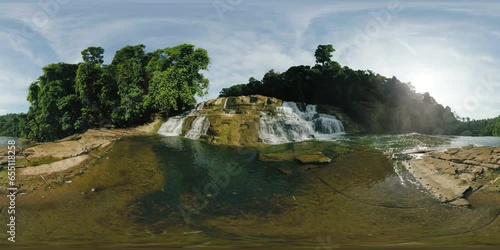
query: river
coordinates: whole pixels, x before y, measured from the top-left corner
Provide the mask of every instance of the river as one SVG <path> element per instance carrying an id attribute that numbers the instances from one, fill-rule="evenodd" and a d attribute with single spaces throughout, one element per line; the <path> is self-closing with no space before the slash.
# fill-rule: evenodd
<path id="1" fill-rule="evenodd" d="M 67 183 L 63 178 L 49 188 L 18 196 L 17 247 L 109 248 L 118 249 L 139 248 L 163 249 L 167 247 L 251 248 L 314 249 L 327 249 L 357 247 L 416 247 L 420 248 L 441 247 L 499 246 L 500 221 L 495 219 L 500 207 L 498 197 L 470 196 L 472 209 L 453 207 L 440 204 L 418 184 L 409 174 L 398 168 L 387 158 L 387 153 L 413 147 L 443 148 L 473 144 L 500 146 L 500 138 L 458 137 L 435 138 L 416 134 L 405 135 L 363 136 L 340 136 L 331 141 L 314 141 L 270 146 L 253 149 L 209 145 L 203 142 L 176 137 L 142 136 L 123 139 L 117 143 L 93 165 L 92 169 Z M 259 155 L 267 153 L 286 154 L 292 150 L 308 150 L 319 148 L 334 161 L 320 168 L 308 169 L 295 161 L 267 162 L 259 160 Z M 3 232 L 0 246 L 4 247 L 6 236 Z"/>

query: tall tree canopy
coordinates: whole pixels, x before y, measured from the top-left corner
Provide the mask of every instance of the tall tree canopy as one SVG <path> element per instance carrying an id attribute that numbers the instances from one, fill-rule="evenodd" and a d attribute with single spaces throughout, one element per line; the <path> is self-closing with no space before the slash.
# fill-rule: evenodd
<path id="1" fill-rule="evenodd" d="M 222 90 L 220 96 L 224 97 L 254 94 L 258 94 L 275 97 L 288 101 L 316 104 L 325 104 L 339 107 L 365 128 L 366 132 L 379 133 L 395 133 L 418 132 L 432 134 L 457 133 L 459 123 L 449 108 L 445 108 L 439 104 L 427 93 L 422 95 L 416 92 L 412 84 L 400 82 L 396 77 L 385 77 L 368 70 L 354 70 L 346 66 L 342 67 L 339 63 L 332 60 L 332 54 L 335 50 L 332 45 L 319 45 L 314 55 L 317 64 L 312 67 L 303 65 L 293 66 L 283 73 L 272 70 L 265 74 L 261 82 L 252 77 L 247 84 L 239 84 Z"/>
<path id="2" fill-rule="evenodd" d="M 335 50 L 333 47 L 334 46 L 330 44 L 328 45 L 318 45 L 318 46 L 315 52 L 316 63 L 320 64 L 324 67 L 329 65 L 332 61 L 332 53 L 336 51 Z"/>
<path id="3" fill-rule="evenodd" d="M 0 132 L 6 131 L 10 134 L 40 141 L 51 141 L 57 139 L 92 128 L 105 126 L 128 127 L 149 121 L 153 113 L 177 111 L 190 107 L 196 103 L 195 95 L 201 96 L 206 95 L 209 83 L 200 71 L 206 70 L 210 61 L 206 50 L 187 44 L 182 44 L 174 47 L 161 49 L 148 53 L 144 50 L 146 46 L 142 45 L 127 46 L 117 51 L 110 65 L 104 65 L 104 49 L 100 47 L 90 47 L 82 51 L 82 62 L 78 64 L 57 63 L 48 65 L 43 68 L 43 74 L 35 82 L 30 85 L 27 99 L 31 104 L 27 114 L 18 116 L 14 115 L 0 119 Z M 17 126 L 8 129 L 4 126 Z"/>
<path id="4" fill-rule="evenodd" d="M 75 128 L 86 127 L 92 127 L 98 125 L 100 120 L 102 120 L 101 111 L 102 106 L 100 102 L 99 95 L 102 91 L 103 87 L 103 82 L 101 81 L 101 75 L 103 72 L 102 66 L 104 49 L 100 47 L 91 47 L 82 51 L 82 55 L 83 63 L 79 64 L 75 82 L 75 89 L 82 106 L 81 115 L 75 124 Z"/>
<path id="5" fill-rule="evenodd" d="M 175 47 L 156 51 L 151 54 L 151 58 L 146 68 L 150 80 L 148 101 L 156 110 L 165 111 L 174 106 L 176 110 L 181 110 L 187 106 L 195 102 L 194 96 L 204 96 L 207 92 L 209 81 L 199 72 L 207 69 L 210 62 L 207 51 L 201 48 L 195 49 L 194 45 L 186 44 L 182 44 Z"/>
<path id="6" fill-rule="evenodd" d="M 90 47 L 86 49 L 85 49 L 81 52 L 83 60 L 86 63 L 99 64 L 99 65 L 104 63 L 103 57 L 104 51 L 105 50 L 101 47 Z"/>

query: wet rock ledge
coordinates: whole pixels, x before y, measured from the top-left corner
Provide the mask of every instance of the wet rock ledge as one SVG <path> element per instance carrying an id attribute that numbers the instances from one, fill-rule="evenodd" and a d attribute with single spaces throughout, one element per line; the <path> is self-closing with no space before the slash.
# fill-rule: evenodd
<path id="1" fill-rule="evenodd" d="M 470 206 L 466 199 L 469 195 L 476 191 L 500 193 L 500 147 L 470 147 L 449 149 L 443 152 L 439 151 L 434 151 L 421 154 L 413 154 L 415 153 L 393 155 L 393 159 L 399 160 L 414 177 L 441 202 L 459 206 Z"/>

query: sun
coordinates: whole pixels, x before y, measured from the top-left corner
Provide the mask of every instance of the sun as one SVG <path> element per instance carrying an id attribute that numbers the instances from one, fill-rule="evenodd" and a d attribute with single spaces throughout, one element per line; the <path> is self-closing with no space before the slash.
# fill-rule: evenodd
<path id="1" fill-rule="evenodd" d="M 436 83 L 436 79 L 435 75 L 430 72 L 427 72 L 423 71 L 413 75 L 411 79 L 411 84 L 415 87 L 418 92 L 429 92 Z"/>

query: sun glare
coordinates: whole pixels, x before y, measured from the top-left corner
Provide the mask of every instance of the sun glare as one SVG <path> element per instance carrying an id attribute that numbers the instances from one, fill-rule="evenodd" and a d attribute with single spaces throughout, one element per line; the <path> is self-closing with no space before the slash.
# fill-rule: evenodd
<path id="1" fill-rule="evenodd" d="M 430 92 L 433 86 L 436 82 L 435 81 L 436 78 L 432 73 L 428 72 L 421 72 L 416 74 L 411 78 L 411 82 L 418 92 Z"/>

